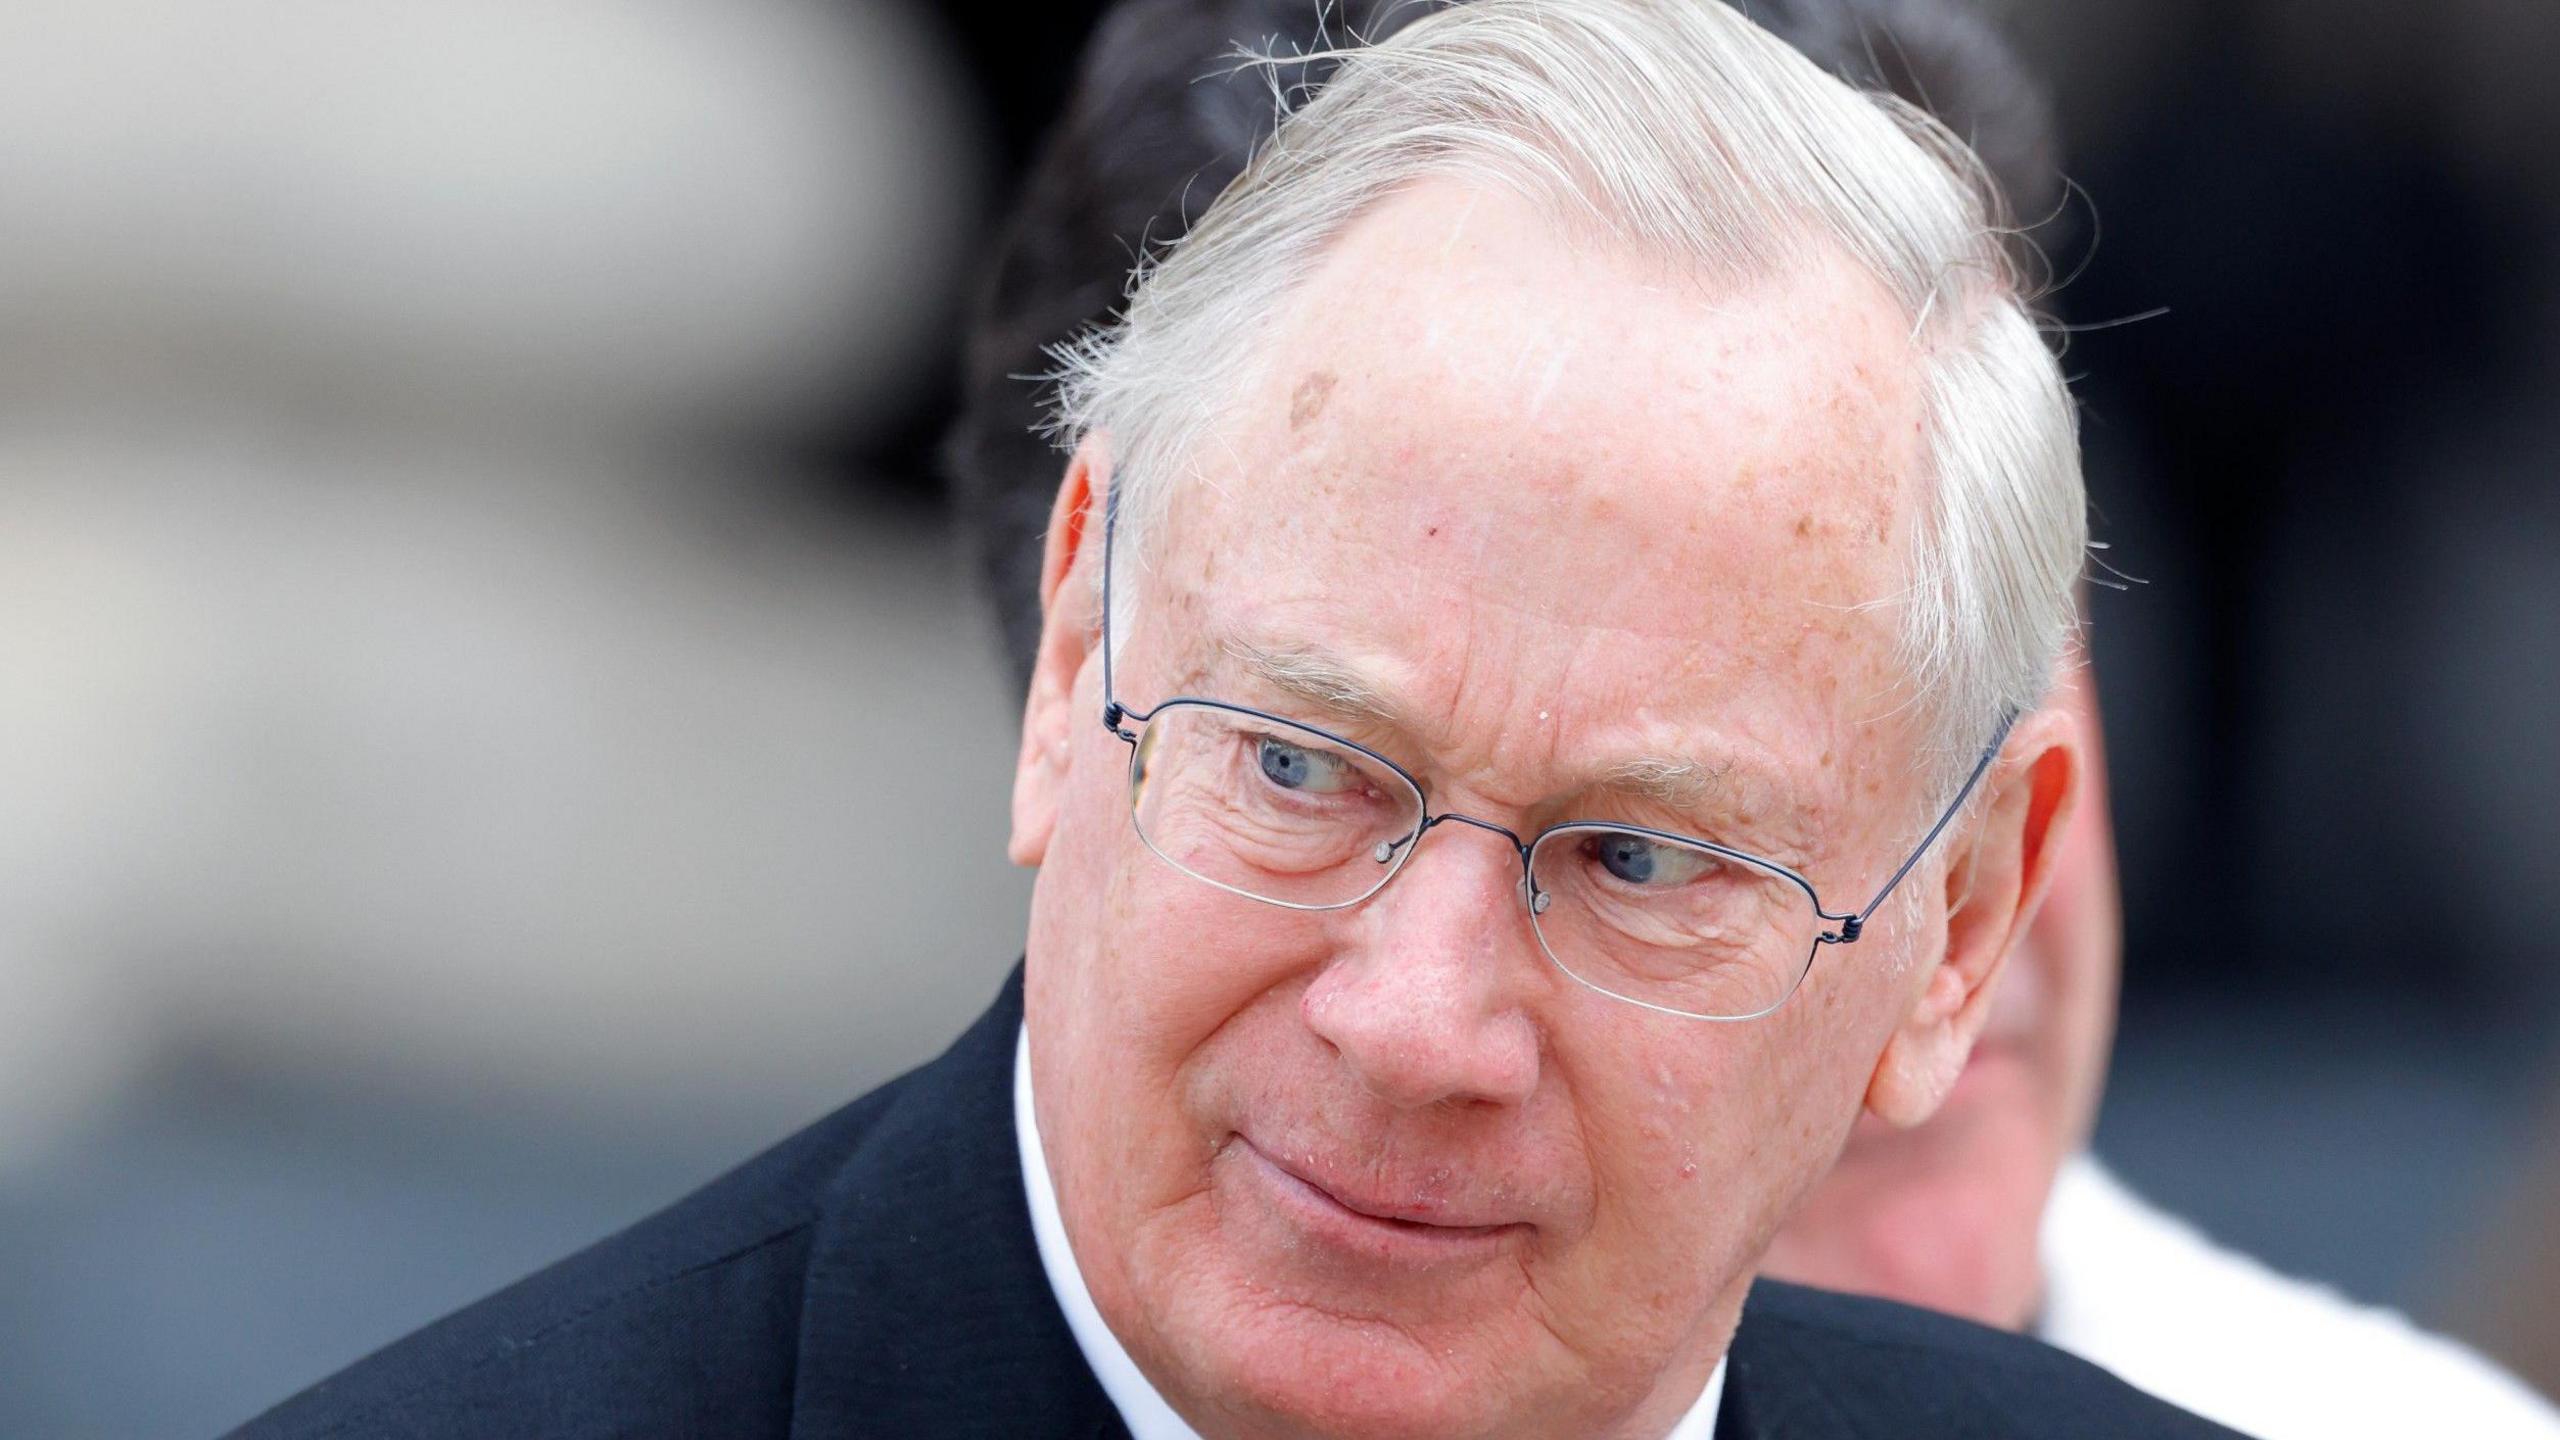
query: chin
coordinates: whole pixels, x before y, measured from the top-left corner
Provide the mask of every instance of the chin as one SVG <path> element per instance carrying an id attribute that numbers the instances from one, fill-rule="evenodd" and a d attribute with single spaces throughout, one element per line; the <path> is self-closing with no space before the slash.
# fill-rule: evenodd
<path id="1" fill-rule="evenodd" d="M 1521 1385 L 1530 1345 L 1486 1343 L 1504 1327 L 1473 1329 L 1453 1346 L 1388 1321 L 1334 1312 L 1308 1302 L 1276 1299 L 1267 1286 L 1238 1285 L 1224 1296 L 1223 1314 L 1201 1314 L 1200 1295 L 1174 1319 L 1175 1332 L 1190 1338 L 1171 1347 L 1182 1391 L 1214 1399 L 1214 1417 L 1241 1435 L 1260 1437 L 1342 1437 L 1347 1440 L 1445 1440 L 1449 1437 L 1581 1433 L 1589 1427 L 1520 1424 L 1519 1415 L 1536 1407 Z"/>
<path id="2" fill-rule="evenodd" d="M 1469 1383 L 1448 1365 L 1432 1363 L 1406 1338 L 1350 1326 L 1330 1317 L 1311 1317 L 1306 1332 L 1289 1342 L 1253 1347 L 1252 1353 L 1235 1357 L 1234 1393 L 1274 1422 L 1273 1434 L 1306 1434 L 1374 1440 L 1421 1440 L 1484 1433 L 1492 1416 L 1488 1386 Z"/>

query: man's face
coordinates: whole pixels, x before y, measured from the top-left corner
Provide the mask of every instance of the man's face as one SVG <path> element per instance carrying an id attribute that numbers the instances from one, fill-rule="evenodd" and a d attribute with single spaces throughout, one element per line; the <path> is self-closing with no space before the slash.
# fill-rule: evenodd
<path id="1" fill-rule="evenodd" d="M 1668 1425 L 1720 1355 L 1769 1234 L 1835 1155 L 1944 942 L 1936 896 L 1889 909 L 1862 944 L 1824 950 L 1793 1000 L 1758 1021 L 1712 1024 L 1649 1012 L 1579 987 L 1541 953 L 1520 896 L 1517 852 L 1470 826 L 1435 829 L 1387 888 L 1350 910 L 1298 913 L 1226 893 L 1176 871 L 1143 848 L 1129 818 L 1126 747 L 1100 729 L 1100 659 L 1080 638 L 1098 545 L 1085 542 L 1054 597 L 1017 788 L 1017 857 L 1039 862 L 1026 995 L 1040 1124 L 1075 1252 L 1105 1319 L 1172 1402 L 1211 1433 L 1590 1434 Z M 1443 182 L 1409 189 L 1357 222 L 1299 293 L 1268 370 L 1121 583 L 1138 587 L 1117 688 L 1139 710 L 1181 693 L 1263 708 L 1347 732 L 1422 778 L 1431 804 L 1529 833 L 1565 818 L 1623 819 L 1726 841 L 1797 867 L 1836 909 L 1864 902 L 1922 816 L 1888 608 L 1908 549 L 1921 418 L 1903 324 L 1879 288 L 1818 254 L 1779 280 L 1722 291 L 1569 243 L 1509 196 Z M 1398 719 L 1335 714 L 1241 658 L 1258 651 L 1351 671 Z M 1646 761 L 1688 761 L 1713 781 L 1675 809 L 1630 787 Z"/>

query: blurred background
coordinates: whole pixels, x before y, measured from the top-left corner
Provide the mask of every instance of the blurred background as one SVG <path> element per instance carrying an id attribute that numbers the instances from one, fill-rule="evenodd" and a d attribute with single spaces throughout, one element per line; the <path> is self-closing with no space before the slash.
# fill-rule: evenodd
<path id="1" fill-rule="evenodd" d="M 993 215 L 1063 94 L 1095 0 L 1030 7 L 853 0 L 0 1 L 0 1435 L 209 1435 L 413 1327 L 637 1216 L 939 1047 L 988 999 L 1017 952 L 1028 879 L 1001 864 L 1017 703 L 931 461 L 953 392 L 956 329 Z M 2003 13 L 2054 82 L 2083 208 L 2059 309 L 2077 322 L 2170 311 L 2073 341 L 2101 539 L 2130 584 L 2094 601 L 2130 914 L 2126 1014 L 2098 1147 L 2138 1188 L 2278 1266 L 2402 1308 L 2560 1386 L 2547 1305 L 2560 1199 L 2560 495 L 2560 7 L 2520 0 L 2007 0 Z"/>

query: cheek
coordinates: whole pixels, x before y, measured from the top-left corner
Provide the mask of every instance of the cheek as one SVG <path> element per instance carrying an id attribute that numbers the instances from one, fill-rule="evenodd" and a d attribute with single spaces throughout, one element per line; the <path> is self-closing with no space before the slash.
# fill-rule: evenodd
<path id="1" fill-rule="evenodd" d="M 1778 1136 L 1791 1121 L 1778 1050 L 1759 1025 L 1714 1026 L 1637 1017 L 1629 1029 L 1576 1049 L 1595 1057 L 1565 1075 L 1594 1175 L 1597 1202 L 1590 1231 L 1574 1246 L 1574 1261 L 1543 1280 L 1539 1291 L 1587 1337 L 1620 1336 L 1593 1346 L 1635 1355 L 1689 1342 L 1689 1326 L 1729 1321 L 1725 1301 L 1734 1302 L 1780 1214 L 1799 1189 L 1800 1163 Z"/>
<path id="2" fill-rule="evenodd" d="M 1113 1039 L 1119 1065 L 1142 1067 L 1162 1082 L 1195 1058 L 1228 1024 L 1263 997 L 1318 961 L 1325 952 L 1322 926 L 1297 913 L 1236 896 L 1177 871 L 1140 846 L 1116 874 L 1106 905 L 1104 958 L 1131 1028 Z"/>
<path id="3" fill-rule="evenodd" d="M 1645 1045 L 1622 1045 L 1584 1083 L 1581 1110 L 1605 1196 L 1597 1230 L 1618 1232 L 1610 1250 L 1654 1267 L 1631 1267 L 1624 1283 L 1650 1294 L 1694 1275 L 1699 1281 L 1749 1268 L 1785 1218 L 1830 1167 L 1860 1109 L 1871 1061 L 1860 1065 L 1852 1027 L 1837 1003 L 1810 985 L 1777 1014 L 1741 1025 L 1696 1025 Z"/>
<path id="4" fill-rule="evenodd" d="M 1289 969 L 1297 939 L 1314 929 L 1290 912 L 1236 897 L 1177 872 L 1142 845 L 1129 821 L 1120 771 L 1077 776 L 1036 889 L 1026 987 L 1040 1125 L 1070 1236 L 1075 1239 L 1097 1302 L 1118 1327 L 1137 1324 L 1141 1294 L 1181 1290 L 1160 1278 L 1183 1269 L 1183 1218 L 1206 1189 L 1219 1132 L 1207 1118 L 1215 1088 L 1200 1081 L 1226 1036 Z"/>
<path id="5" fill-rule="evenodd" d="M 1055 1110 L 1068 1136 L 1117 1136 L 1106 1156 L 1056 1160 L 1123 1189 L 1127 1206 L 1138 1209 L 1199 1185 L 1200 1151 L 1186 1140 L 1210 1138 L 1185 1103 L 1206 1047 L 1261 998 L 1322 957 L 1325 931 L 1305 916 L 1228 893 L 1176 870 L 1139 841 L 1127 812 L 1124 772 L 1095 766 L 1076 778 L 1049 859 L 1037 881 L 1028 986 L 1044 1118 Z"/>

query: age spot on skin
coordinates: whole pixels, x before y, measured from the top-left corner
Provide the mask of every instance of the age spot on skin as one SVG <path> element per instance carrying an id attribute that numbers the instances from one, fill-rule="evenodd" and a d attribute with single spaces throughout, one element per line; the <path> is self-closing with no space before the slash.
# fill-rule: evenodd
<path id="1" fill-rule="evenodd" d="M 1337 381 L 1336 375 L 1329 370 L 1318 370 L 1308 374 L 1298 385 L 1293 394 L 1289 420 L 1291 430 L 1298 430 L 1321 414 Z"/>

